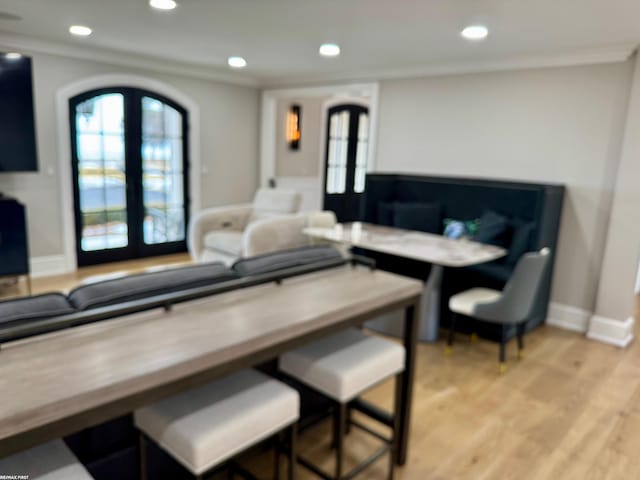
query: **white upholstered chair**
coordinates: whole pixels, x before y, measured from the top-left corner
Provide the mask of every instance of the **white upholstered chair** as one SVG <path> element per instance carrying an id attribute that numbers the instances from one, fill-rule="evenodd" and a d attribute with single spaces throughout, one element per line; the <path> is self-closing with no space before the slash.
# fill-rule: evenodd
<path id="1" fill-rule="evenodd" d="M 0 459 L 0 476 L 6 476 L 6 478 L 21 478 L 20 475 L 31 480 L 89 480 L 93 478 L 68 448 L 62 440 L 55 440 L 4 458 Z"/>
<path id="2" fill-rule="evenodd" d="M 228 264 L 242 255 L 243 234 L 247 227 L 255 222 L 272 219 L 277 216 L 297 213 L 300 209 L 301 195 L 296 191 L 263 188 L 256 192 L 253 203 L 227 206 L 205 209 L 194 216 L 189 222 L 188 235 L 188 249 L 193 259 L 200 262 L 222 261 Z"/>

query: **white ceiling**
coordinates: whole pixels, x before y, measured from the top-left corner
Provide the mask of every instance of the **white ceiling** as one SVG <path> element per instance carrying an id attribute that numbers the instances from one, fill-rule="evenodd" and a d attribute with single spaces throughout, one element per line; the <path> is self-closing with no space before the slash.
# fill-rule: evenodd
<path id="1" fill-rule="evenodd" d="M 256 79 L 263 83 L 270 83 L 370 77 L 386 72 L 498 62 L 508 59 L 582 53 L 622 45 L 640 44 L 640 0 L 178 0 L 180 6 L 172 12 L 159 12 L 149 8 L 147 0 L 0 0 L 0 12 L 20 15 L 22 21 L 0 19 L 0 32 L 37 38 L 50 44 L 62 44 L 104 49 L 187 64 L 191 67 Z M 470 23 L 483 23 L 489 27 L 490 35 L 484 42 L 470 43 L 460 38 L 459 31 Z M 340 43 L 343 54 L 338 58 L 328 59 L 317 56 L 318 45 L 327 41 Z M 229 72 L 225 62 L 228 55 L 240 55 L 247 59 L 249 67 L 241 72 Z M 71 38 L 67 31 L 70 24 L 89 25 L 95 33 L 89 38 Z"/>

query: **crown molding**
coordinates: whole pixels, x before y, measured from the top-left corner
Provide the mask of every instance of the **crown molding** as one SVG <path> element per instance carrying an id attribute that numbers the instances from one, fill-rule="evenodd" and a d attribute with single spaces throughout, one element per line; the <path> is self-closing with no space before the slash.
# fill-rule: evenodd
<path id="1" fill-rule="evenodd" d="M 27 53 L 36 53 L 55 55 L 128 67 L 164 73 L 184 76 L 243 86 L 260 87 L 260 82 L 257 78 L 238 72 L 233 74 L 213 66 L 203 66 L 178 62 L 170 60 L 102 48 L 73 45 L 61 42 L 54 42 L 34 37 L 0 31 L 0 49 L 8 49 L 17 50 Z"/>
<path id="2" fill-rule="evenodd" d="M 301 75 L 290 75 L 279 77 L 266 77 L 254 76 L 239 72 L 230 73 L 218 67 L 185 63 L 149 56 L 96 47 L 49 41 L 40 38 L 13 33 L 0 31 L 0 49 L 14 49 L 30 53 L 42 53 L 105 63 L 197 78 L 238 85 L 270 89 L 341 82 L 363 82 L 458 74 L 466 74 L 542 68 L 574 66 L 622 62 L 627 61 L 639 46 L 634 43 L 621 44 L 607 47 L 556 53 L 523 55 L 482 60 L 436 63 L 418 67 L 364 71 L 348 73 L 341 72 Z"/>
<path id="3" fill-rule="evenodd" d="M 389 80 L 421 77 L 494 72 L 516 70 L 587 65 L 624 62 L 632 56 L 638 47 L 636 43 L 629 43 L 608 47 L 568 52 L 531 55 L 526 55 L 480 60 L 440 63 L 436 63 L 420 67 L 367 71 L 352 73 L 339 73 L 301 76 L 292 76 L 264 79 L 261 86 L 265 88 L 283 88 L 291 86 L 298 86 L 341 81 L 352 81 Z"/>

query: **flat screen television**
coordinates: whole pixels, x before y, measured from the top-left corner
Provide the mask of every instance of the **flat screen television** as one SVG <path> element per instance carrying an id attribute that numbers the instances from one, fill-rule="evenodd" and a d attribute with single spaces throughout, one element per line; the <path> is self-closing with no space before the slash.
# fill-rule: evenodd
<path id="1" fill-rule="evenodd" d="M 0 172 L 38 171 L 36 146 L 35 123 L 33 96 L 31 58 L 14 53 L 0 53 Z"/>

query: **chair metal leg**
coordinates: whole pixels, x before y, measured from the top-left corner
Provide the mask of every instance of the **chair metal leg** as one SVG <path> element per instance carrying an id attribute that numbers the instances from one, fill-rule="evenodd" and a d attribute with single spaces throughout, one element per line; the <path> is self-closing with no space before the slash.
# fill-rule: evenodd
<path id="1" fill-rule="evenodd" d="M 341 480 L 343 473 L 343 463 L 344 439 L 346 431 L 346 426 L 347 406 L 343 403 L 339 403 L 336 408 L 337 412 L 336 427 L 335 435 L 336 445 L 336 453 L 335 476 L 335 480 Z"/>
<path id="2" fill-rule="evenodd" d="M 140 473 L 140 480 L 147 480 L 148 476 L 147 463 L 147 441 L 145 437 L 144 433 L 140 432 L 139 437 L 139 451 Z"/>
<path id="3" fill-rule="evenodd" d="M 331 449 L 336 449 L 338 441 L 337 436 L 338 438 L 339 422 L 339 407 L 336 405 L 333 410 L 332 419 L 332 430 Z"/>
<path id="4" fill-rule="evenodd" d="M 500 343 L 499 364 L 499 373 L 502 374 L 506 371 L 506 326 L 502 324 L 501 339 Z"/>
<path id="5" fill-rule="evenodd" d="M 450 328 L 448 334 L 447 341 L 447 345 L 445 348 L 445 355 L 450 355 L 452 352 L 452 348 L 454 340 L 455 334 L 455 328 L 458 314 L 452 313 L 450 321 Z"/>
<path id="6" fill-rule="evenodd" d="M 525 325 L 526 324 L 522 323 L 517 326 L 518 353 L 518 359 L 521 360 L 524 356 L 524 341 Z"/>
<path id="7" fill-rule="evenodd" d="M 280 480 L 280 455 L 281 451 L 280 447 L 281 443 L 281 435 L 279 434 L 274 437 L 273 446 L 274 455 L 273 476 L 274 480 Z"/>
<path id="8" fill-rule="evenodd" d="M 297 423 L 294 422 L 288 429 L 289 441 L 288 476 L 288 480 L 295 480 L 296 475 L 297 459 Z"/>
<path id="9" fill-rule="evenodd" d="M 393 425 L 391 435 L 391 447 L 389 455 L 390 460 L 389 465 L 388 480 L 394 480 L 395 468 L 398 454 L 400 422 L 400 418 L 399 413 L 402 400 L 402 375 L 400 374 L 395 377 L 394 385 L 395 385 L 394 405 L 393 410 Z"/>

